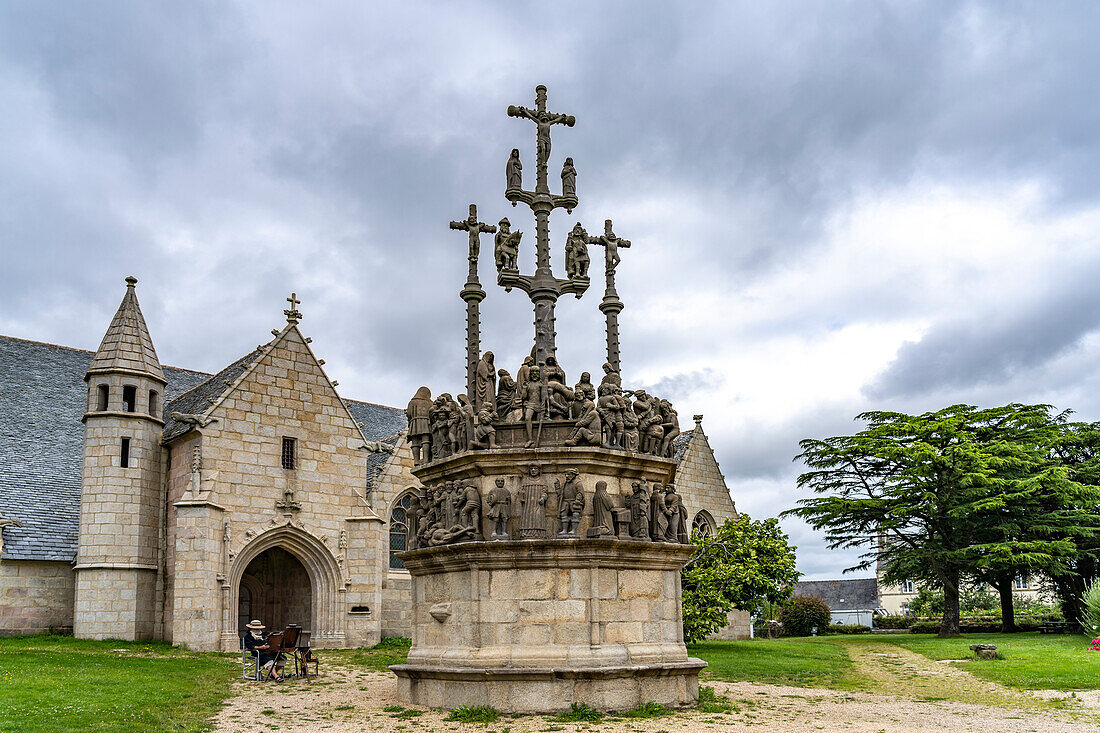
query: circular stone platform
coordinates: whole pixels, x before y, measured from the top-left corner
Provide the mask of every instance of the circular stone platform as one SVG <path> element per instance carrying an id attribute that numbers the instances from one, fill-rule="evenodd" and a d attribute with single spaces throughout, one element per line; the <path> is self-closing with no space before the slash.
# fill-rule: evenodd
<path id="1" fill-rule="evenodd" d="M 605 539 L 555 539 L 464 543 L 409 551 L 401 555 L 412 577 L 413 645 L 406 664 L 390 667 L 398 675 L 399 693 L 408 704 L 450 708 L 462 705 L 490 705 L 505 713 L 549 713 L 569 710 L 571 703 L 583 703 L 600 710 L 628 710 L 651 700 L 673 708 L 693 705 L 698 699 L 698 673 L 706 664 L 688 656 L 682 633 L 680 571 L 695 549 L 689 545 Z"/>

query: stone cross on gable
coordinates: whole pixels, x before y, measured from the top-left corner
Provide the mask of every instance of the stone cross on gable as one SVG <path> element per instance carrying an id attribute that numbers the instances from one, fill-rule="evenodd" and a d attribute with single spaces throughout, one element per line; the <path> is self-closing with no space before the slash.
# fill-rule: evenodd
<path id="1" fill-rule="evenodd" d="M 297 297 L 296 293 L 292 292 L 291 296 L 285 299 L 290 303 L 290 308 L 283 311 L 289 324 L 297 324 L 303 316 L 301 312 L 297 307 L 301 302 Z"/>
<path id="2" fill-rule="evenodd" d="M 466 220 L 450 222 L 450 229 L 466 231 L 469 233 L 469 249 L 468 260 L 470 265 L 468 283 L 478 282 L 477 268 L 480 246 L 480 235 L 484 233 L 494 234 L 497 230 L 496 226 L 486 224 L 478 221 L 477 208 L 476 204 L 469 204 L 469 215 Z"/>

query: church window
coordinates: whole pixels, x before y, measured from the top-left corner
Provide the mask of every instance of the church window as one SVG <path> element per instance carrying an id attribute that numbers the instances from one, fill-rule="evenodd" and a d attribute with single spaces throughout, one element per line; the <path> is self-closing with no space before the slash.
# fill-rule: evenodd
<path id="1" fill-rule="evenodd" d="M 109 401 L 109 386 L 105 384 L 102 384 L 97 386 L 97 411 L 105 411 L 108 409 Z"/>
<path id="2" fill-rule="evenodd" d="M 403 561 L 397 557 L 397 553 L 404 552 L 408 546 L 408 515 L 411 498 L 411 494 L 406 494 L 395 504 L 391 512 L 389 527 L 389 568 L 394 569 L 405 569 Z"/>
<path id="3" fill-rule="evenodd" d="M 130 467 L 130 438 L 126 437 L 121 438 L 120 457 L 120 463 L 121 467 L 126 468 Z"/>
<path id="4" fill-rule="evenodd" d="M 699 512 L 695 517 L 692 524 L 693 533 L 699 536 L 709 536 L 713 535 L 715 531 L 714 522 L 706 512 Z"/>
<path id="5" fill-rule="evenodd" d="M 283 437 L 282 442 L 281 463 L 283 469 L 290 470 L 296 469 L 296 439 L 287 437 Z"/>
<path id="6" fill-rule="evenodd" d="M 148 396 L 149 400 L 148 404 L 149 404 L 148 410 L 149 414 L 155 416 L 158 414 L 159 402 L 159 397 L 158 392 L 154 390 L 150 390 Z"/>
<path id="7" fill-rule="evenodd" d="M 136 387 L 129 385 L 123 387 L 123 399 L 124 411 L 129 412 L 134 412 L 136 405 Z"/>

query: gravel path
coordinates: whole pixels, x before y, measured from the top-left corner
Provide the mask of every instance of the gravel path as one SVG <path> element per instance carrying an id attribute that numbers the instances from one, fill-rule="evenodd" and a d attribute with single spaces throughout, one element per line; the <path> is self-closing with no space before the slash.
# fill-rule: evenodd
<path id="1" fill-rule="evenodd" d="M 1039 709 L 1052 694 L 1031 695 L 978 680 L 967 673 L 902 650 L 893 659 L 860 653 L 855 657 L 858 666 L 884 686 L 896 685 L 896 695 L 738 683 L 709 682 L 719 695 L 728 697 L 729 711 L 718 713 L 688 711 L 653 719 L 622 719 L 593 723 L 563 723 L 544 716 L 503 717 L 488 726 L 444 721 L 446 711 L 396 709 L 397 701 L 395 676 L 355 667 L 327 665 L 321 678 L 311 683 L 295 680 L 280 684 L 240 682 L 229 702 L 214 720 L 217 733 L 249 733 L 275 730 L 294 733 L 361 731 L 461 733 L 465 731 L 497 731 L 501 733 L 530 733 L 546 731 L 644 732 L 764 730 L 779 733 L 822 730 L 879 733 L 966 731 L 1026 733 L 1093 732 L 1098 731 L 1097 698 L 1090 695 L 1085 702 L 1056 693 L 1058 709 Z M 945 691 L 956 700 L 976 697 L 979 702 L 949 702 L 942 699 Z M 920 699 L 922 691 L 939 693 Z"/>

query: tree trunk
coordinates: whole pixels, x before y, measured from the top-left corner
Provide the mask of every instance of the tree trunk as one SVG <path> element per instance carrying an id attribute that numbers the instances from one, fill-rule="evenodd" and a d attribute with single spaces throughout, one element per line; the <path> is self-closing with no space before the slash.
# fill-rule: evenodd
<path id="1" fill-rule="evenodd" d="M 1013 594 L 1012 590 L 1013 576 L 1012 572 L 1003 572 L 998 575 L 993 583 L 999 594 L 1000 599 L 1002 623 L 1001 628 L 1001 633 L 1014 633 L 1020 631 L 1015 624 L 1014 617 Z"/>
<path id="2" fill-rule="evenodd" d="M 956 637 L 960 635 L 960 608 L 959 575 L 957 569 L 946 573 L 943 579 L 945 606 L 938 637 Z"/>

